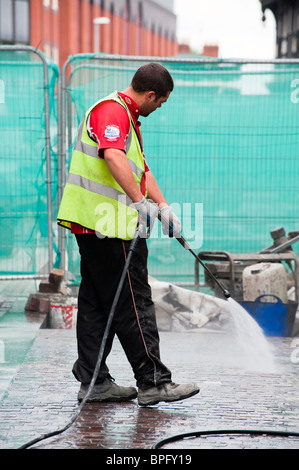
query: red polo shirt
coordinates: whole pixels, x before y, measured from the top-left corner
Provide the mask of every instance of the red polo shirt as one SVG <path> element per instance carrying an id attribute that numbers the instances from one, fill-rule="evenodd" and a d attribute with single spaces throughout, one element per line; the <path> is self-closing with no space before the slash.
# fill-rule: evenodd
<path id="1" fill-rule="evenodd" d="M 130 128 L 130 122 L 126 110 L 116 102 L 111 100 L 100 104 L 94 108 L 90 116 L 90 137 L 98 143 L 99 155 L 103 157 L 104 150 L 109 148 L 118 149 L 125 151 L 126 140 L 129 134 Z M 140 107 L 129 97 L 121 93 L 118 93 L 126 103 L 132 117 L 139 140 L 142 151 L 143 151 L 143 147 L 140 129 L 141 124 L 138 120 L 140 115 Z M 76 234 L 89 233 L 94 233 L 93 231 L 84 228 L 77 224 L 72 223 L 71 232 Z M 144 196 L 145 194 L 145 173 L 141 182 L 141 191 Z M 145 172 L 149 171 L 149 170 L 144 157 L 145 168 Z"/>

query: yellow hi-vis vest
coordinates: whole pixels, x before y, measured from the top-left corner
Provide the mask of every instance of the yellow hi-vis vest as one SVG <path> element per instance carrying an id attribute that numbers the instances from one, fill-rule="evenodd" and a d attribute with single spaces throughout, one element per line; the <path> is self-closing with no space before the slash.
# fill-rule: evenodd
<path id="1" fill-rule="evenodd" d="M 96 102 L 87 112 L 79 127 L 71 162 L 67 183 L 64 190 L 57 218 L 59 224 L 70 229 L 73 222 L 97 233 L 99 237 L 103 236 L 120 238 L 126 240 L 132 239 L 136 229 L 138 218 L 138 212 L 131 207 L 132 201 L 112 176 L 107 164 L 103 158 L 99 157 L 97 144 L 88 134 L 90 113 L 96 106 L 105 101 L 113 100 L 123 106 L 127 112 L 130 120 L 130 131 L 126 143 L 126 154 L 136 182 L 140 188 L 142 178 L 145 170 L 144 159 L 140 143 L 129 111 L 125 103 L 116 92 Z"/>

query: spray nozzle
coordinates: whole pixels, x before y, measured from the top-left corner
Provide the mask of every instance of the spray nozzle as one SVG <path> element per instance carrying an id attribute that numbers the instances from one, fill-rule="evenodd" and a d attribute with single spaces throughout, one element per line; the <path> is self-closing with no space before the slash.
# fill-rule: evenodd
<path id="1" fill-rule="evenodd" d="M 226 299 L 227 298 L 231 297 L 230 293 L 228 293 L 230 292 L 225 289 L 223 291 L 223 294 Z"/>

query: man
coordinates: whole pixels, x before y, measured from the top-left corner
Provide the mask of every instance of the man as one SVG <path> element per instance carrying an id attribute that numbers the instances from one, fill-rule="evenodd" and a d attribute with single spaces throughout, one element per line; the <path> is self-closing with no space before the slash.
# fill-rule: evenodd
<path id="1" fill-rule="evenodd" d="M 67 182 L 59 209 L 58 220 L 60 224 L 70 229 L 76 236 L 81 258 L 81 281 L 78 298 L 77 339 L 78 345 L 78 358 L 73 367 L 73 373 L 81 385 L 78 396 L 80 402 L 85 396 L 92 378 L 107 321 L 129 248 L 137 226 L 143 226 L 145 221 L 151 225 L 156 217 L 161 213 L 163 230 L 171 236 L 181 236 L 181 224 L 166 201 L 145 161 L 140 130 L 139 116 L 147 116 L 166 102 L 173 88 L 173 80 L 166 68 L 156 63 L 149 63 L 139 68 L 135 74 L 130 85 L 122 92 L 115 92 L 94 104 L 86 113 L 78 132 Z M 117 306 L 106 344 L 100 371 L 87 401 L 126 401 L 138 397 L 138 403 L 142 406 L 155 404 L 161 401 L 174 401 L 189 397 L 199 392 L 196 384 L 175 385 L 171 379 L 171 372 L 160 360 L 159 339 L 150 287 L 148 283 L 146 238 L 140 237 L 134 251 L 127 275 Z M 132 367 L 138 388 L 118 386 L 109 374 L 106 359 L 110 352 L 115 333 L 117 335 Z"/>

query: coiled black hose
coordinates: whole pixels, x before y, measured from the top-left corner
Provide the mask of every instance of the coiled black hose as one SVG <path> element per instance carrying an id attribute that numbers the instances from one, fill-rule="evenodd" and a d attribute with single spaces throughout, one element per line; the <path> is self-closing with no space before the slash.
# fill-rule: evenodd
<path id="1" fill-rule="evenodd" d="M 230 429 L 224 430 L 214 430 L 196 431 L 180 434 L 175 435 L 164 439 L 157 442 L 151 449 L 161 449 L 164 445 L 182 440 L 189 438 L 195 438 L 208 435 L 226 435 L 237 434 L 262 435 L 266 435 L 280 437 L 292 437 L 299 438 L 299 432 L 284 431 L 266 430 L 262 430 Z"/>

